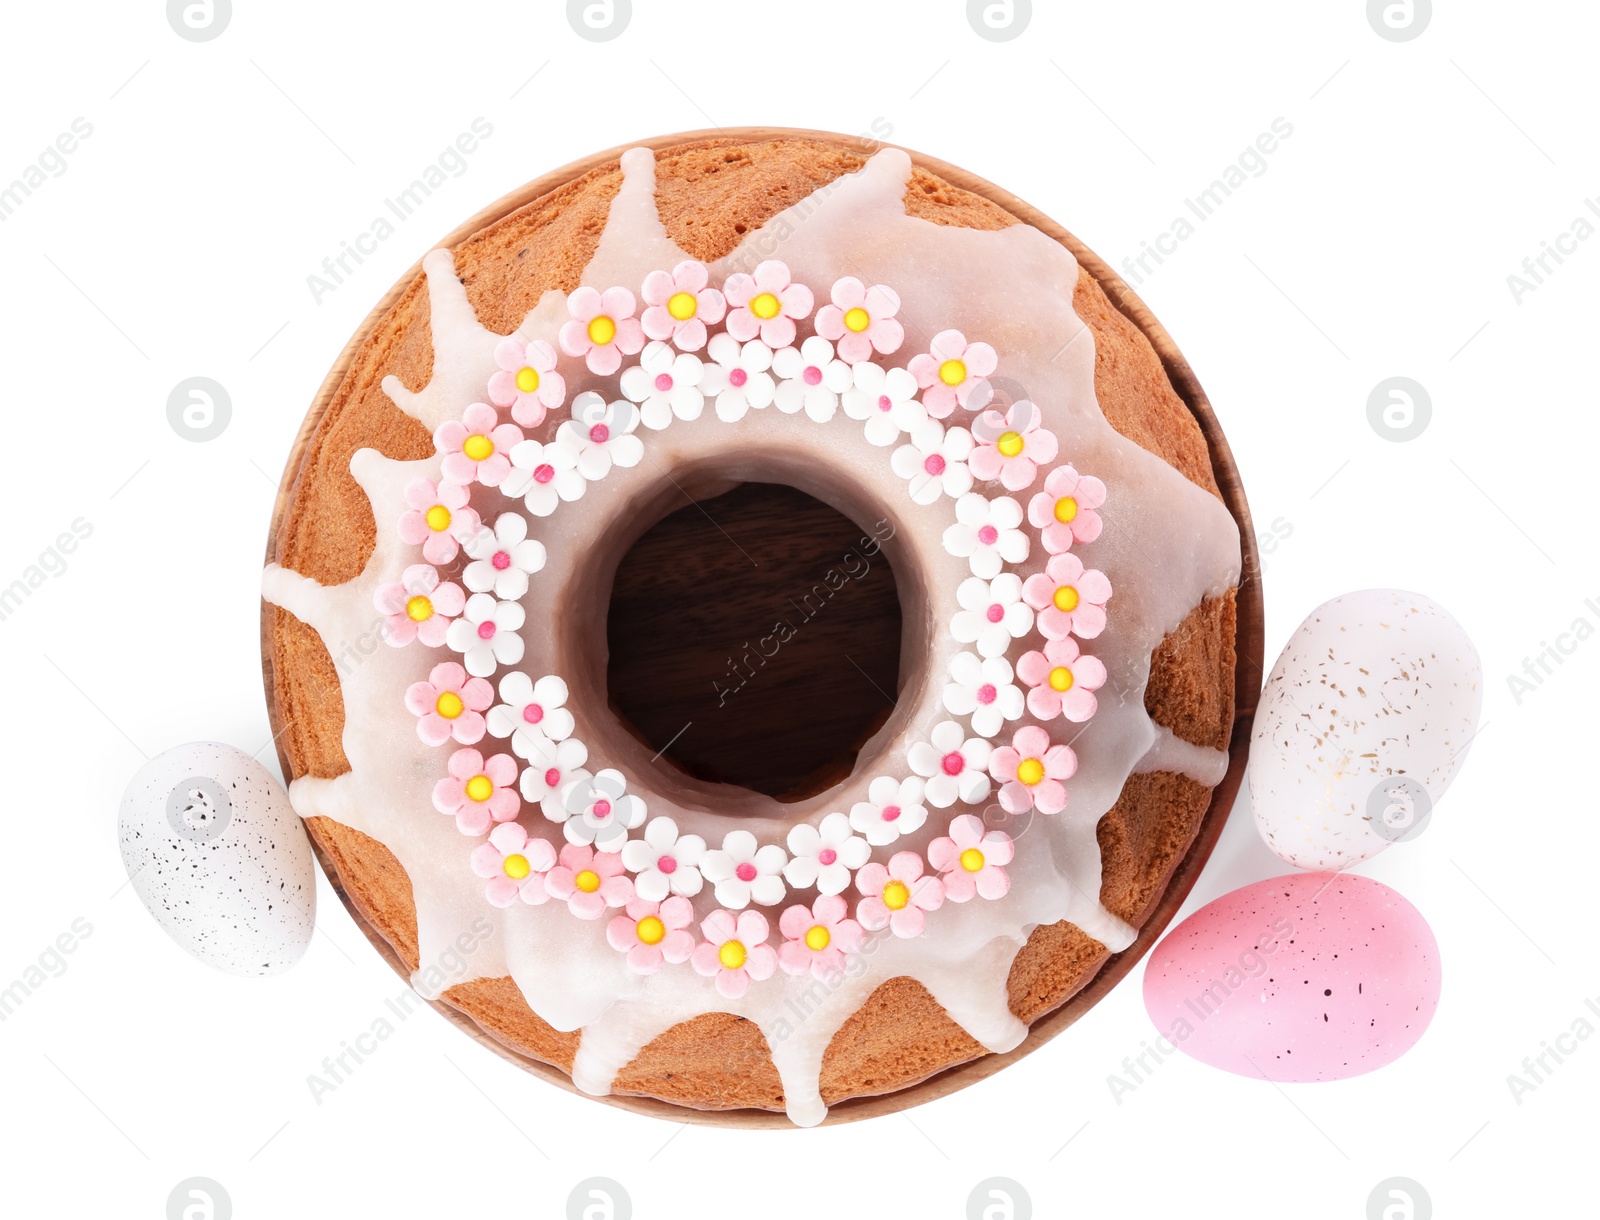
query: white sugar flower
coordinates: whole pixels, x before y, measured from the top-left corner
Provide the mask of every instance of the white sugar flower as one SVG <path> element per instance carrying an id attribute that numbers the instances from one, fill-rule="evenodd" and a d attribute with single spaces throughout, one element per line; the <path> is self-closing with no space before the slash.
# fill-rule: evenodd
<path id="1" fill-rule="evenodd" d="M 991 501 L 977 492 L 968 492 L 956 501 L 957 522 L 944 530 L 943 541 L 946 550 L 953 555 L 968 559 L 973 576 L 990 579 L 999 574 L 1003 563 L 1017 564 L 1027 559 L 1030 547 L 1028 538 L 1019 528 L 1023 518 L 1022 506 L 1013 498 L 1004 495 Z"/>
<path id="2" fill-rule="evenodd" d="M 925 779 L 925 799 L 936 808 L 947 808 L 959 801 L 969 805 L 981 803 L 988 798 L 992 787 L 987 771 L 992 745 L 981 737 L 968 737 L 959 722 L 947 719 L 934 726 L 927 742 L 915 742 L 908 752 L 908 761 L 912 769 Z"/>
<path id="3" fill-rule="evenodd" d="M 522 772 L 519 785 L 523 797 L 531 803 L 539 803 L 546 819 L 559 823 L 565 822 L 570 815 L 562 800 L 562 790 L 575 781 L 590 776 L 584 769 L 588 756 L 587 748 L 582 741 L 570 737 L 558 743 L 550 741 L 541 734 L 519 734 L 513 740 L 524 739 L 529 746 L 529 766 Z"/>
<path id="4" fill-rule="evenodd" d="M 513 751 L 530 762 L 539 760 L 535 750 L 538 737 L 557 743 L 569 737 L 575 727 L 572 713 L 564 706 L 568 697 L 568 687 L 560 677 L 547 675 L 534 682 L 524 671 L 516 670 L 503 675 L 499 684 L 500 703 L 489 710 L 486 719 L 489 733 L 498 738 L 512 737 Z"/>
<path id="5" fill-rule="evenodd" d="M 643 443 L 634 433 L 640 422 L 638 407 L 624 398 L 607 404 L 599 394 L 586 390 L 574 398 L 572 405 L 573 419 L 561 424 L 557 436 L 558 442 L 572 449 L 577 455 L 577 469 L 585 480 L 596 481 L 604 477 L 614 465 L 627 468 L 637 465 L 643 456 Z"/>
<path id="6" fill-rule="evenodd" d="M 451 623 L 447 631 L 446 642 L 450 648 L 462 654 L 464 666 L 471 675 L 482 677 L 490 676 L 499 665 L 514 665 L 523 658 L 524 644 L 519 633 L 526 619 L 521 604 L 515 601 L 502 601 L 487 593 L 476 593 L 467 599 L 462 616 Z"/>
<path id="7" fill-rule="evenodd" d="M 630 840 L 623 845 L 621 853 L 624 865 L 635 874 L 635 891 L 639 897 L 652 902 L 664 901 L 671 893 L 692 898 L 702 887 L 701 863 L 705 853 L 705 841 L 698 835 L 679 835 L 676 823 L 670 817 L 660 816 L 650 820 L 645 827 L 643 838 Z"/>
<path id="8" fill-rule="evenodd" d="M 869 443 L 879 446 L 893 445 L 903 433 L 912 433 L 928 420 L 926 409 L 916 399 L 918 388 L 915 378 L 903 368 L 887 369 L 869 361 L 861 361 L 852 367 L 852 387 L 844 392 L 841 400 L 844 413 L 851 418 L 865 421 L 865 435 Z"/>
<path id="9" fill-rule="evenodd" d="M 479 593 L 491 593 L 503 600 L 517 600 L 527 593 L 530 575 L 545 567 L 546 551 L 542 542 L 527 538 L 527 520 L 519 514 L 508 512 L 500 515 L 492 528 L 485 526 L 464 547 L 473 561 L 464 568 L 462 579 L 468 588 Z"/>
<path id="10" fill-rule="evenodd" d="M 815 335 L 804 341 L 800 348 L 786 347 L 773 354 L 773 371 L 781 378 L 776 391 L 775 402 L 780 411 L 791 415 L 802 410 L 815 422 L 826 422 L 835 414 L 840 394 L 853 383 L 850 366 L 834 358 L 833 345 L 827 340 Z"/>
<path id="11" fill-rule="evenodd" d="M 854 803 L 850 816 L 851 827 L 865 836 L 871 846 L 882 846 L 892 843 L 903 834 L 914 833 L 926 820 L 926 810 L 923 806 L 924 780 L 916 775 L 900 781 L 883 775 L 874 779 L 868 787 L 867 801 Z"/>
<path id="12" fill-rule="evenodd" d="M 742 345 L 730 335 L 721 332 L 710 340 L 707 352 L 713 362 L 705 366 L 701 387 L 705 394 L 715 396 L 718 419 L 735 423 L 751 409 L 762 409 L 771 404 L 775 394 L 776 384 L 770 371 L 773 360 L 773 351 L 759 339 L 752 339 Z"/>
<path id="13" fill-rule="evenodd" d="M 834 812 L 827 815 L 818 827 L 803 822 L 790 829 L 787 842 L 792 858 L 784 869 L 784 875 L 791 887 L 803 889 L 813 885 L 824 895 L 840 894 L 849 884 L 851 872 L 866 862 L 871 850 L 865 839 L 851 833 L 850 821 L 844 813 Z"/>
<path id="14" fill-rule="evenodd" d="M 568 842 L 580 845 L 593 844 L 599 851 L 617 851 L 627 838 L 627 832 L 645 822 L 646 808 L 642 798 L 626 793 L 626 781 L 621 772 L 614 769 L 604 769 L 592 775 L 579 771 L 562 790 L 561 799 L 568 815 L 562 826 Z"/>
<path id="15" fill-rule="evenodd" d="M 676 353 L 666 341 L 653 341 L 644 347 L 639 364 L 623 371 L 619 386 L 627 398 L 639 404 L 643 425 L 653 430 L 665 429 L 674 419 L 691 420 L 700 417 L 705 403 L 701 387 L 704 366 L 698 357 L 686 352 Z"/>
<path id="16" fill-rule="evenodd" d="M 1013 668 L 1004 657 L 981 659 L 971 652 L 962 652 L 953 657 L 950 666 L 951 682 L 944 688 L 943 705 L 954 716 L 971 716 L 972 731 L 981 737 L 992 738 L 1000 731 L 1003 722 L 1018 720 L 1023 713 L 1025 701 L 1023 693 L 1013 682 Z"/>
<path id="17" fill-rule="evenodd" d="M 572 446 L 558 439 L 547 444 L 527 439 L 513 447 L 510 455 L 513 468 L 499 489 L 510 498 L 522 496 L 529 511 L 539 517 L 549 516 L 561 502 L 580 499 L 587 483 L 578 470 L 578 453 Z"/>
<path id="18" fill-rule="evenodd" d="M 788 858 L 783 848 L 773 844 L 759 846 L 754 835 L 746 831 L 733 831 L 726 835 L 721 849 L 707 852 L 701 864 L 701 871 L 705 878 L 714 883 L 716 900 L 725 908 L 736 910 L 744 908 L 752 902 L 770 907 L 782 901 L 786 888 L 781 874 Z"/>
<path id="19" fill-rule="evenodd" d="M 898 476 L 909 481 L 908 488 L 914 503 L 930 504 L 945 496 L 955 499 L 969 492 L 974 482 L 967 463 L 974 446 L 973 436 L 966 428 L 958 427 L 946 428 L 939 420 L 929 419 L 913 428 L 909 436 L 909 443 L 896 448 L 891 457 L 891 467 Z"/>
<path id="20" fill-rule="evenodd" d="M 1001 573 L 991 581 L 969 576 L 957 589 L 957 599 L 963 609 L 951 618 L 951 633 L 958 642 L 976 645 L 980 655 L 987 657 L 1004 656 L 1013 641 L 1026 635 L 1034 626 L 1035 616 L 1031 607 L 1022 599 L 1023 581 L 1015 573 Z"/>

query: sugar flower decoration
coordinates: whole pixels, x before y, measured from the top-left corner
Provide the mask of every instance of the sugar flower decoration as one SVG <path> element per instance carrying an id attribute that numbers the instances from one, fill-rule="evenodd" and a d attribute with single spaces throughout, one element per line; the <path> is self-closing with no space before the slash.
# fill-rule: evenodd
<path id="1" fill-rule="evenodd" d="M 624 356 L 639 353 L 646 339 L 640 323 L 634 316 L 636 301 L 631 291 L 621 287 L 610 287 L 602 293 L 588 285 L 573 291 L 567 302 L 570 320 L 562 325 L 558 337 L 559 346 L 569 356 L 583 358 L 589 371 L 599 376 L 609 376 L 617 371 Z"/>
<path id="2" fill-rule="evenodd" d="M 976 895 L 992 900 L 1004 897 L 1009 889 L 1009 879 L 1004 868 L 1013 859 L 1014 847 L 1009 835 L 997 830 L 985 831 L 983 822 L 974 815 L 962 815 L 952 820 L 948 836 L 933 840 L 928 847 L 928 862 L 942 874 L 945 898 L 956 903 L 966 902 Z"/>
<path id="3" fill-rule="evenodd" d="M 519 785 L 522 795 L 530 802 L 538 803 L 545 817 L 552 822 L 563 823 L 570 816 L 562 798 L 563 790 L 578 780 L 590 777 L 584 769 L 588 756 L 586 745 L 575 737 L 554 743 L 542 735 L 519 733 L 513 737 L 513 743 L 531 746 L 528 766 L 521 774 Z"/>
<path id="4" fill-rule="evenodd" d="M 810 316 L 815 301 L 810 288 L 793 282 L 787 265 L 777 259 L 759 263 L 753 274 L 735 273 L 726 279 L 723 290 L 730 307 L 725 324 L 727 333 L 742 343 L 758 336 L 767 346 L 777 350 L 794 342 L 796 332 L 795 321 Z"/>
<path id="5" fill-rule="evenodd" d="M 1014 573 L 1002 573 L 989 581 L 974 576 L 964 580 L 957 589 L 957 599 L 962 608 L 951 620 L 951 633 L 958 642 L 975 645 L 982 657 L 1002 656 L 1007 652 L 1013 640 L 1023 638 L 1034 626 L 1033 609 L 1023 599 L 1023 581 Z"/>
<path id="6" fill-rule="evenodd" d="M 538 761 L 533 752 L 518 740 L 518 734 L 537 733 L 548 742 L 559 742 L 569 737 L 575 727 L 573 715 L 565 706 L 569 694 L 567 684 L 559 677 L 547 674 L 535 682 L 526 672 L 515 670 L 504 674 L 499 683 L 500 703 L 489 710 L 486 729 L 497 738 L 513 738 L 513 751 L 532 761 Z"/>
<path id="7" fill-rule="evenodd" d="M 745 908 L 753 902 L 763 906 L 772 906 L 782 901 L 786 890 L 782 874 L 788 858 L 783 848 L 773 844 L 759 846 L 754 835 L 746 831 L 732 831 L 725 835 L 721 849 L 708 851 L 701 862 L 702 875 L 714 884 L 716 900 L 725 907 L 736 910 Z"/>
<path id="8" fill-rule="evenodd" d="M 779 920 L 780 931 L 786 941 L 778 948 L 778 962 L 787 974 L 800 975 L 810 972 L 817 979 L 826 980 L 842 977 L 846 957 L 861 952 L 865 940 L 861 925 L 847 917 L 848 905 L 844 897 L 823 895 L 817 898 L 810 906 L 796 905 L 786 908 Z"/>
<path id="9" fill-rule="evenodd" d="M 459 484 L 479 483 L 492 487 L 499 486 L 511 470 L 509 452 L 524 439 L 522 431 L 515 424 L 501 423 L 494 407 L 481 403 L 473 403 L 466 408 L 460 420 L 447 420 L 435 430 L 434 439 L 436 448 L 442 456 L 441 471 L 445 480 Z"/>
<path id="10" fill-rule="evenodd" d="M 503 600 L 517 600 L 527 593 L 530 574 L 544 568 L 547 552 L 542 542 L 527 538 L 527 520 L 518 513 L 509 512 L 499 515 L 492 529 L 483 526 L 465 548 L 472 561 L 463 569 L 462 578 L 467 587 L 477 593 L 490 593 Z"/>
<path id="11" fill-rule="evenodd" d="M 991 788 L 987 772 L 991 751 L 991 742 L 981 737 L 968 737 L 959 722 L 948 720 L 935 725 L 927 740 L 914 743 L 908 752 L 908 761 L 913 771 L 925 779 L 924 794 L 927 803 L 937 808 L 947 808 L 956 803 L 977 804 L 988 798 Z"/>
<path id="12" fill-rule="evenodd" d="M 878 364 L 863 360 L 853 365 L 851 386 L 842 395 L 842 405 L 846 415 L 854 419 L 865 421 L 865 436 L 869 443 L 880 447 L 895 444 L 903 433 L 913 433 L 927 421 L 926 409 L 916 399 L 917 388 L 915 380 L 906 370 L 897 368 L 886 370 Z"/>
<path id="13" fill-rule="evenodd" d="M 702 383 L 704 393 L 715 397 L 717 418 L 729 422 L 737 422 L 751 409 L 761 409 L 771 404 L 775 396 L 776 383 L 770 371 L 773 360 L 772 349 L 756 338 L 742 344 L 727 333 L 719 333 L 710 340 L 707 353 L 712 362 L 705 366 Z"/>
<path id="14" fill-rule="evenodd" d="M 914 356 L 907 367 L 924 391 L 922 401 L 930 416 L 940 420 L 946 417 L 958 406 L 968 410 L 980 410 L 991 400 L 992 390 L 987 379 L 996 369 L 998 361 L 994 348 L 986 343 L 968 343 L 961 331 L 947 330 L 935 334 L 928 353 Z"/>
<path id="15" fill-rule="evenodd" d="M 583 494 L 587 482 L 578 471 L 578 450 L 560 440 L 546 444 L 533 440 L 525 440 L 513 448 L 510 456 L 513 468 L 501 485 L 501 492 L 511 498 L 522 497 L 529 511 L 539 517 L 548 517 L 560 503 L 578 500 Z"/>
<path id="16" fill-rule="evenodd" d="M 688 961 L 695 947 L 695 937 L 689 929 L 694 917 L 692 905 L 683 897 L 670 897 L 661 902 L 649 901 L 637 895 L 626 904 L 625 913 L 613 917 L 606 929 L 607 942 L 617 951 L 626 953 L 630 968 L 640 974 L 653 974 L 664 964 L 676 964 Z"/>
<path id="17" fill-rule="evenodd" d="M 698 351 L 707 344 L 707 327 L 722 321 L 727 305 L 720 291 L 707 287 L 709 276 L 707 267 L 702 262 L 687 260 L 677 264 L 670 273 L 658 270 L 650 273 L 643 282 L 641 295 L 646 306 L 640 320 L 644 334 L 651 340 L 669 340 L 683 352 Z"/>
<path id="18" fill-rule="evenodd" d="M 813 885 L 823 894 L 838 894 L 848 886 L 851 872 L 865 863 L 871 850 L 866 840 L 852 833 L 849 818 L 839 811 L 828 814 L 817 827 L 802 822 L 791 828 L 787 840 L 791 858 L 784 870 L 784 876 L 792 888 L 803 889 Z"/>
<path id="19" fill-rule="evenodd" d="M 460 588 L 453 583 L 441 581 L 435 568 L 427 564 L 415 564 L 403 570 L 400 581 L 380 585 L 374 594 L 375 609 L 387 616 L 383 636 L 391 646 L 403 646 L 415 640 L 428 647 L 437 647 L 445 643 L 453 619 L 462 612 L 466 599 Z"/>
<path id="20" fill-rule="evenodd" d="M 902 851 L 892 856 L 886 864 L 873 862 L 866 865 L 856 874 L 856 888 L 863 895 L 857 905 L 856 915 L 862 927 L 870 931 L 880 931 L 886 927 L 898 938 L 911 938 L 920 935 L 925 929 L 926 912 L 941 907 L 945 898 L 944 884 L 937 876 L 925 875 L 923 859 L 916 852 Z"/>
<path id="21" fill-rule="evenodd" d="M 914 833 L 926 820 L 923 778 L 912 776 L 902 780 L 880 775 L 869 783 L 867 801 L 854 803 L 849 818 L 852 828 L 864 836 L 870 846 L 882 846 L 892 843 L 902 835 Z"/>
<path id="22" fill-rule="evenodd" d="M 1016 731 L 1010 745 L 996 748 L 990 756 L 990 771 L 1001 784 L 999 799 L 1005 811 L 1015 814 L 1036 808 L 1043 814 L 1055 814 L 1065 807 L 1068 797 L 1062 781 L 1075 774 L 1077 765 L 1076 754 L 1065 744 L 1053 745 L 1047 732 L 1040 727 L 1031 725 Z"/>
<path id="23" fill-rule="evenodd" d="M 549 870 L 545 878 L 545 887 L 551 897 L 566 901 L 571 913 L 582 919 L 599 919 L 606 909 L 624 907 L 634 896 L 634 885 L 626 875 L 621 857 L 614 852 L 596 849 L 586 844 L 568 843 L 561 848 L 557 865 Z"/>
<path id="24" fill-rule="evenodd" d="M 826 422 L 835 414 L 840 394 L 852 385 L 852 371 L 848 365 L 834 357 L 833 346 L 826 339 L 813 335 L 798 348 L 784 347 L 773 354 L 773 372 L 780 378 L 774 398 L 778 409 L 788 415 L 803 410 L 815 422 Z"/>
<path id="25" fill-rule="evenodd" d="M 426 681 L 414 683 L 405 692 L 405 706 L 417 718 L 418 737 L 428 746 L 439 746 L 452 739 L 463 745 L 472 745 L 483 738 L 486 726 L 484 713 L 493 701 L 493 689 L 486 679 L 468 676 L 463 667 L 454 662 L 442 662 L 433 666 Z"/>
<path id="26" fill-rule="evenodd" d="M 938 420 L 929 419 L 914 428 L 909 435 L 907 443 L 896 448 L 891 457 L 891 467 L 896 475 L 908 481 L 911 498 L 918 504 L 933 504 L 943 495 L 956 500 L 969 492 L 974 482 L 967 463 L 974 445 L 972 434 L 962 427 L 945 428 Z"/>
<path id="27" fill-rule="evenodd" d="M 642 799 L 626 792 L 626 781 L 621 772 L 614 769 L 602 769 L 591 776 L 580 772 L 567 784 L 562 794 L 562 801 L 569 815 L 562 825 L 568 842 L 580 844 L 592 843 L 602 850 L 613 851 L 620 849 L 629 831 L 645 822 L 646 808 Z"/>
<path id="28" fill-rule="evenodd" d="M 1063 465 L 1051 471 L 1045 481 L 1043 490 L 1029 501 L 1029 521 L 1041 531 L 1041 538 L 1046 550 L 1055 553 L 1067 551 L 1075 543 L 1089 543 L 1099 536 L 1103 522 L 1096 510 L 1104 504 L 1107 492 L 1104 482 L 1092 476 L 1081 476 L 1071 465 Z"/>
<path id="29" fill-rule="evenodd" d="M 960 652 L 953 657 L 950 664 L 951 682 L 944 687 L 943 705 L 954 716 L 970 716 L 973 733 L 991 739 L 999 732 L 1004 721 L 1020 719 L 1024 709 L 1024 695 L 1014 683 L 1012 666 L 1004 657 L 982 659 L 970 652 Z"/>
<path id="30" fill-rule="evenodd" d="M 519 602 L 501 601 L 486 593 L 474 593 L 466 602 L 461 617 L 450 623 L 445 637 L 449 647 L 462 654 L 462 661 L 469 673 L 483 677 L 493 674 L 498 666 L 517 664 L 523 657 L 524 643 L 519 633 L 525 621 L 525 613 Z"/>
<path id="31" fill-rule="evenodd" d="M 409 545 L 421 545 L 423 558 L 430 564 L 447 564 L 456 558 L 460 545 L 475 537 L 480 526 L 479 514 L 469 507 L 469 492 L 465 486 L 448 482 L 440 484 L 425 478 L 418 478 L 408 483 L 403 492 L 409 509 L 400 518 L 398 532 L 401 540 Z"/>
<path id="32" fill-rule="evenodd" d="M 818 335 L 836 343 L 840 358 L 852 364 L 869 359 L 874 352 L 887 355 L 899 350 L 904 338 L 903 327 L 895 317 L 900 307 L 900 299 L 893 290 L 883 285 L 865 286 L 855 277 L 843 277 L 835 282 L 830 293 L 831 302 L 817 310 L 815 324 Z"/>
<path id="33" fill-rule="evenodd" d="M 640 405 L 641 422 L 653 431 L 666 428 L 674 418 L 690 421 L 699 417 L 704 407 L 704 395 L 701 389 L 704 365 L 694 354 L 677 352 L 665 341 L 653 341 L 644 347 L 639 364 L 625 370 L 620 379 L 620 386 L 626 398 Z"/>
<path id="34" fill-rule="evenodd" d="M 541 905 L 550 897 L 545 887 L 545 876 L 557 863 L 557 855 L 552 845 L 544 840 L 530 837 L 518 822 L 510 821 L 498 824 L 491 830 L 487 841 L 473 850 L 469 858 L 470 867 L 477 876 L 486 879 L 485 896 L 492 905 L 502 908 L 511 906 L 519 900 L 530 905 Z"/>
<path id="35" fill-rule="evenodd" d="M 949 554 L 968 559 L 972 575 L 989 580 L 998 575 L 1003 563 L 1018 564 L 1028 557 L 1030 546 L 1028 538 L 1019 528 L 1023 515 L 1021 505 L 1011 497 L 1003 496 L 990 500 L 979 493 L 969 492 L 956 501 L 956 523 L 944 530 L 943 543 Z"/>
<path id="36" fill-rule="evenodd" d="M 690 960 L 700 975 L 714 978 L 717 992 L 727 999 L 737 999 L 746 993 L 752 980 L 761 981 L 772 976 L 777 966 L 777 954 L 767 942 L 769 927 L 766 918 L 757 912 L 747 910 L 737 915 L 727 911 L 715 910 L 701 924 L 702 942 L 694 950 Z"/>
<path id="37" fill-rule="evenodd" d="M 1042 415 L 1037 406 L 1028 400 L 1018 400 L 1003 416 L 998 410 L 985 410 L 973 421 L 972 430 L 978 443 L 969 461 L 974 477 L 984 480 L 999 480 L 1008 490 L 1017 491 L 1032 486 L 1039 466 L 1054 460 L 1058 450 L 1057 437 L 1042 426 Z"/>
<path id="38" fill-rule="evenodd" d="M 1095 569 L 1086 569 L 1077 556 L 1067 552 L 1059 552 L 1051 556 L 1044 572 L 1031 575 L 1023 586 L 1024 600 L 1039 611 L 1038 624 L 1041 634 L 1050 639 L 1063 639 L 1070 633 L 1084 639 L 1096 638 L 1106 625 L 1105 603 L 1112 594 L 1111 584 L 1102 572 Z"/>
<path id="39" fill-rule="evenodd" d="M 1095 657 L 1081 655 L 1077 643 L 1070 638 L 1048 640 L 1041 651 L 1025 652 L 1017 663 L 1017 675 L 1029 688 L 1027 702 L 1029 712 L 1042 722 L 1060 716 L 1074 722 L 1085 722 L 1095 714 L 1097 701 L 1093 692 L 1103 686 L 1107 676 L 1104 664 Z"/>
<path id="40" fill-rule="evenodd" d="M 556 370 L 556 354 L 551 345 L 541 340 L 525 341 L 513 334 L 496 345 L 493 356 L 499 369 L 488 380 L 488 394 L 491 404 L 510 409 L 513 420 L 524 428 L 534 428 L 542 423 L 548 411 L 560 407 L 565 400 L 566 389 L 563 377 Z"/>
<path id="41" fill-rule="evenodd" d="M 621 853 L 624 864 L 635 874 L 635 889 L 639 896 L 652 901 L 660 901 L 672 894 L 691 898 L 702 889 L 702 877 L 699 866 L 705 854 L 705 842 L 699 835 L 680 835 L 675 821 L 671 817 L 659 816 L 647 821 L 642 839 L 631 839 L 623 845 Z"/>
<path id="42" fill-rule="evenodd" d="M 433 804 L 439 812 L 455 817 L 458 829 L 464 834 L 475 836 L 486 834 L 492 823 L 512 821 L 520 809 L 520 800 L 514 786 L 517 778 L 516 763 L 509 754 L 496 754 L 486 759 L 478 749 L 466 748 L 454 751 L 447 762 L 447 776 L 436 783 L 432 793 Z"/>
<path id="43" fill-rule="evenodd" d="M 634 433 L 640 422 L 638 407 L 626 400 L 618 400 L 608 404 L 596 393 L 587 391 L 578 395 L 572 402 L 573 419 L 563 423 L 558 431 L 557 441 L 577 454 L 577 469 L 585 480 L 596 481 L 604 477 L 614 465 L 625 468 L 636 466 L 643 456 L 643 443 Z"/>

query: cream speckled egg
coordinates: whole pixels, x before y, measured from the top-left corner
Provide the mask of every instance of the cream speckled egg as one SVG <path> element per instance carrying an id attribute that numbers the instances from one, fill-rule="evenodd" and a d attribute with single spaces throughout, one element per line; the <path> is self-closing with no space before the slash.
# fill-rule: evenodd
<path id="1" fill-rule="evenodd" d="M 122 858 L 133 888 L 156 921 L 179 945 L 205 963 L 232 975 L 261 976 L 282 972 L 301 958 L 314 930 L 316 891 L 312 854 L 306 835 L 283 790 L 261 764 L 232 746 L 203 742 L 178 746 L 152 759 L 134 776 L 121 802 L 119 829 Z"/>
<path id="2" fill-rule="evenodd" d="M 1441 606 L 1420 594 L 1374 588 L 1337 597 L 1314 609 L 1291 637 L 1266 683 L 1256 713 L 1249 768 L 1249 785 L 1257 826 L 1271 849 L 1284 860 L 1304 869 L 1339 869 L 1369 858 L 1418 831 L 1457 774 L 1477 725 L 1482 699 L 1481 663 L 1463 628 Z"/>

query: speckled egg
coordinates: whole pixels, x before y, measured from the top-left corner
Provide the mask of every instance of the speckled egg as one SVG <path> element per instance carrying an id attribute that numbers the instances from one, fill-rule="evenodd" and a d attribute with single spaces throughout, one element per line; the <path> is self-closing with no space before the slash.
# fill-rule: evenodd
<path id="1" fill-rule="evenodd" d="M 1424 1033 L 1437 1008 L 1441 981 L 1437 942 L 1422 915 L 1396 891 L 1371 879 L 1350 874 L 1300 873 L 1259 882 L 1233 891 L 1191 915 L 1161 941 L 1148 958 L 1144 979 L 1145 1007 L 1166 1041 L 1191 1057 L 1239 1075 L 1285 1083 L 1344 1079 L 1383 1067 L 1410 1049 Z"/>
<path id="2" fill-rule="evenodd" d="M 134 776 L 122 799 L 119 822 L 121 853 L 132 886 L 155 920 L 177 943 L 206 964 L 235 975 L 264 976 L 285 970 L 301 958 L 314 931 L 316 892 L 312 854 L 306 835 L 283 790 L 261 763 L 231 746 L 203 741 L 179 746 L 152 759 Z"/>
<path id="3" fill-rule="evenodd" d="M 1339 869 L 1373 857 L 1394 842 L 1416 836 L 1458 772 L 1476 729 L 1482 700 L 1482 673 L 1478 654 L 1459 623 L 1434 601 L 1414 593 L 1376 588 L 1347 594 L 1322 604 L 1305 619 L 1285 647 L 1264 688 L 1257 708 L 1248 775 L 1256 822 L 1269 847 L 1286 862 L 1305 869 Z"/>

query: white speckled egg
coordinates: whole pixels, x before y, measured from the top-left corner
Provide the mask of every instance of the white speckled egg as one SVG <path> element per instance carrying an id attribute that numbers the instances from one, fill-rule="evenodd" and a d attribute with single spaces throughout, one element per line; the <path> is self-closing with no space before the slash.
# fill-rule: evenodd
<path id="1" fill-rule="evenodd" d="M 283 790 L 263 766 L 235 747 L 201 741 L 176 747 L 152 759 L 134 776 L 122 799 L 119 822 L 121 852 L 132 886 L 155 920 L 177 943 L 200 960 L 226 973 L 263 977 L 286 970 L 302 957 L 314 930 L 316 892 L 312 854 L 306 835 Z"/>
<path id="2" fill-rule="evenodd" d="M 1481 663 L 1463 628 L 1441 606 L 1420 594 L 1374 588 L 1337 597 L 1314 609 L 1291 637 L 1266 683 L 1256 713 L 1249 767 L 1249 784 L 1257 826 L 1271 849 L 1284 860 L 1304 869 L 1340 869 L 1378 854 L 1393 842 L 1416 835 L 1453 780 L 1476 730 L 1482 699 Z"/>

